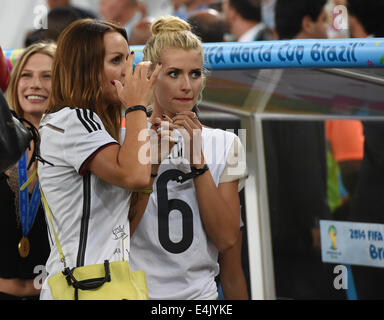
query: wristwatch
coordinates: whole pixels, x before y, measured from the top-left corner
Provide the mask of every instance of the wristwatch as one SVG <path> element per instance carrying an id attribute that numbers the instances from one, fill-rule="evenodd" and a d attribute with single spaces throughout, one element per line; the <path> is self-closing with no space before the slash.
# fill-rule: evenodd
<path id="1" fill-rule="evenodd" d="M 206 163 L 202 168 L 197 168 L 191 165 L 191 171 L 193 174 L 194 175 L 193 178 L 197 178 L 196 177 L 201 175 L 208 170 L 209 170 L 209 168 Z"/>
<path id="2" fill-rule="evenodd" d="M 191 172 L 178 175 L 178 176 L 173 178 L 171 179 L 179 183 L 183 183 L 191 179 L 193 179 L 201 175 L 208 170 L 209 170 L 209 168 L 206 164 L 202 167 L 204 168 L 197 168 L 193 166 L 191 166 Z"/>

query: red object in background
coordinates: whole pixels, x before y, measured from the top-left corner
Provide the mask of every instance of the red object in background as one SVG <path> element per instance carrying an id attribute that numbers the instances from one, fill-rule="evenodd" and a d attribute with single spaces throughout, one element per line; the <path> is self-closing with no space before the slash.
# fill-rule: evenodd
<path id="1" fill-rule="evenodd" d="M 10 75 L 7 62 L 3 54 L 1 47 L 0 48 L 0 89 L 4 92 L 5 92 L 8 86 L 10 79 Z"/>
<path id="2" fill-rule="evenodd" d="M 339 162 L 341 161 L 362 160 L 364 155 L 364 138 L 363 126 L 360 120 L 327 120 L 325 128 L 326 128 L 326 136 L 327 140 L 331 143 L 331 149 L 335 160 Z"/>

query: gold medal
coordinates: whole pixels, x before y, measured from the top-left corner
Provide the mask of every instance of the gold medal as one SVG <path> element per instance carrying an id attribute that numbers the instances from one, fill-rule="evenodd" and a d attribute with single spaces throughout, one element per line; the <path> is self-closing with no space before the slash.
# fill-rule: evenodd
<path id="1" fill-rule="evenodd" d="M 18 245 L 18 249 L 19 253 L 22 258 L 26 258 L 29 254 L 30 250 L 30 243 L 28 239 L 28 238 L 23 236 Z"/>

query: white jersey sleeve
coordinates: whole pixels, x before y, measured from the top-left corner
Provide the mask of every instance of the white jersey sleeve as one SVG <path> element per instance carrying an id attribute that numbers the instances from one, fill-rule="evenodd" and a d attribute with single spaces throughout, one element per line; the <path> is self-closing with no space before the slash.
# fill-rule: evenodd
<path id="1" fill-rule="evenodd" d="M 63 144 L 64 160 L 74 167 L 81 175 L 85 174 L 84 170 L 91 159 L 103 148 L 111 144 L 115 144 L 118 142 L 111 137 L 105 129 L 101 120 L 92 110 L 75 108 L 68 116 L 66 130 L 63 137 Z"/>
<path id="2" fill-rule="evenodd" d="M 248 172 L 246 164 L 246 156 L 244 148 L 238 136 L 235 136 L 231 147 L 228 153 L 226 164 L 223 172 L 220 177 L 219 183 L 231 182 L 239 179 L 239 184 L 238 191 L 240 191 L 244 188 L 245 180 L 248 176 Z"/>

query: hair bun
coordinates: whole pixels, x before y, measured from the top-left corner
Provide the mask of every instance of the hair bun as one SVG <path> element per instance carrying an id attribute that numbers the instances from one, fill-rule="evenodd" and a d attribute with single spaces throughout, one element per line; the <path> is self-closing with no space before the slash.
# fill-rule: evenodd
<path id="1" fill-rule="evenodd" d="M 185 21 L 177 17 L 173 16 L 167 16 L 165 17 L 161 17 L 159 18 L 152 24 L 151 29 L 152 35 L 156 35 L 163 32 L 172 32 L 189 31 L 191 30 L 190 25 Z"/>

